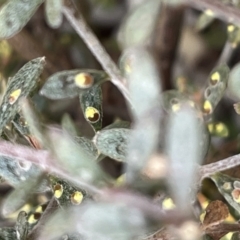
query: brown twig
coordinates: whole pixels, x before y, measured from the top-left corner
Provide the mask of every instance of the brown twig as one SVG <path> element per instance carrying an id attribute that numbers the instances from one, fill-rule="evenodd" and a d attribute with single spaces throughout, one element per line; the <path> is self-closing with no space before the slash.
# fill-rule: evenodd
<path id="1" fill-rule="evenodd" d="M 238 154 L 233 156 L 232 156 L 217 162 L 216 162 L 201 166 L 200 169 L 200 181 L 204 180 L 203 179 L 208 177 L 217 172 L 224 171 L 235 167 L 240 165 L 240 154 Z"/>
<path id="2" fill-rule="evenodd" d="M 130 102 L 130 98 L 127 87 L 126 86 L 126 82 L 124 78 L 123 78 L 119 69 L 115 63 L 113 61 L 100 42 L 97 38 L 96 36 L 89 27 L 81 14 L 76 8 L 73 4 L 71 0 L 65 0 L 65 5 L 63 8 L 63 13 L 69 22 L 88 47 L 92 53 L 96 58 L 99 62 L 103 68 L 109 75 L 113 84 L 116 85 L 128 101 Z"/>
<path id="3" fill-rule="evenodd" d="M 216 18 L 218 18 L 224 21 L 229 22 L 234 22 L 234 24 L 240 24 L 240 13 L 239 9 L 235 8 L 232 6 L 227 5 L 218 0 L 185 0 L 185 1 L 188 5 L 200 10 L 202 10 L 209 9 L 213 11 L 216 16 Z"/>

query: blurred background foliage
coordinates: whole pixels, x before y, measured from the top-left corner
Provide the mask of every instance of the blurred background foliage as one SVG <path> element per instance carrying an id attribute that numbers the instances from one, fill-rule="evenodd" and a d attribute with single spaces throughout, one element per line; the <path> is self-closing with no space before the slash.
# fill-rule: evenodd
<path id="1" fill-rule="evenodd" d="M 85 201 L 87 206 L 80 209 L 84 214 L 80 217 L 72 210 L 66 214 L 60 211 L 52 218 L 43 233 L 42 239 L 59 239 L 60 235 L 68 234 L 64 239 L 116 239 L 114 234 L 120 234 L 120 239 L 240 239 L 236 232 L 240 227 L 228 229 L 224 222 L 238 224 L 240 213 L 239 189 L 240 167 L 235 167 L 222 173 L 218 173 L 203 181 L 199 190 L 193 187 L 196 173 L 196 164 L 209 164 L 239 153 L 240 149 L 239 123 L 240 105 L 240 27 L 236 24 L 219 20 L 216 13 L 209 9 L 201 11 L 189 7 L 176 0 L 177 5 L 158 0 L 76 0 L 75 4 L 113 60 L 119 64 L 122 73 L 127 80 L 130 94 L 135 108 L 128 104 L 121 93 L 111 82 L 102 70 L 100 65 L 65 17 L 56 20 L 47 15 L 46 4 L 39 7 L 21 31 L 6 39 L 0 40 L 0 91 L 2 103 L 9 82 L 16 72 L 28 62 L 35 58 L 45 56 L 46 63 L 37 87 L 31 94 L 31 102 L 23 103 L 25 107 L 5 126 L 3 138 L 12 142 L 30 146 L 36 149 L 48 149 L 59 161 L 53 164 L 60 164 L 68 170 L 69 177 L 65 179 L 46 174 L 42 171 L 31 166 L 23 166 L 9 158 L 1 156 L 1 169 L 10 168 L 12 174 L 0 173 L 3 182 L 0 186 L 2 208 L 1 227 L 13 226 L 21 235 L 15 239 L 38 239 L 33 235 L 27 236 L 23 221 L 28 221 L 31 230 L 41 216 L 39 208 L 54 196 L 60 206 L 79 205 Z M 186 221 L 179 227 L 163 228 L 153 216 L 149 222 L 144 211 L 145 202 L 140 202 L 141 207 L 135 209 L 130 207 L 138 198 L 127 192 L 121 195 L 122 189 L 132 190 L 145 195 L 163 209 L 171 210 L 177 208 L 182 213 L 193 207 L 196 221 Z M 109 191 L 113 196 L 113 203 L 93 203 L 94 197 L 83 188 L 72 184 L 79 176 L 100 189 L 109 186 L 117 188 L 116 193 Z M 1 228 L 0 239 L 14 239 L 11 228 L 7 229 Z M 91 90 L 82 90 L 82 72 L 90 80 Z M 239 1 L 221 1 L 228 6 L 240 8 Z M 20 208 L 24 211 L 28 212 L 28 216 L 11 214 Z M 71 227 L 58 230 L 59 225 L 64 226 L 66 215 Z M 59 90 L 58 96 L 52 91 L 63 83 L 63 95 Z M 185 137 L 187 131 L 192 132 L 196 131 L 196 136 Z M 94 217 L 96 213 L 106 221 L 102 223 Z M 201 230 L 205 235 L 200 236 L 198 225 L 202 221 Z M 166 165 L 173 175 L 168 178 Z M 28 174 L 22 173 L 26 167 L 31 169 Z M 63 71 L 60 77 L 52 74 Z M 0 0 L 0 7 L 8 1 Z M 139 81 L 143 77 L 148 84 Z M 25 177 L 29 180 L 27 184 L 21 176 Z M 63 132 L 58 129 L 57 125 L 61 125 Z M 83 232 L 83 237 L 78 235 L 78 231 Z M 78 69 L 75 73 L 67 70 Z M 13 201 L 19 197 L 21 201 Z M 121 197 L 125 199 L 121 205 Z M 77 158 L 83 159 L 79 163 Z M 81 69 L 94 69 L 89 71 Z"/>

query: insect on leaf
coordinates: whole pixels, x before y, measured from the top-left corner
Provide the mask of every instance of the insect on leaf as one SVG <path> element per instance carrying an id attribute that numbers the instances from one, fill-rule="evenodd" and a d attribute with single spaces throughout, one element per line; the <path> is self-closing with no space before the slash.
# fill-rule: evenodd
<path id="1" fill-rule="evenodd" d="M 102 93 L 101 86 L 97 85 L 96 85 L 85 91 L 81 92 L 79 97 L 81 106 L 84 116 L 88 123 L 92 126 L 95 131 L 101 130 L 102 126 L 102 114 L 103 116 L 102 109 Z"/>
<path id="2" fill-rule="evenodd" d="M 9 1 L 1 8 L 0 13 L 0 39 L 6 39 L 11 37 L 18 33 L 27 23 L 31 18 L 37 9 L 44 0 L 16 0 L 12 1 Z"/>
<path id="3" fill-rule="evenodd" d="M 18 111 L 19 107 L 19 100 L 23 97 L 27 97 L 32 90 L 33 90 L 36 85 L 38 79 L 43 70 L 43 68 L 45 64 L 45 59 L 46 58 L 42 57 L 41 58 L 37 58 L 33 60 L 32 60 L 23 66 L 10 81 L 8 84 L 7 89 L 0 107 L 0 132 L 6 124 L 11 120 L 12 120 Z"/>
<path id="4" fill-rule="evenodd" d="M 129 135 L 131 130 L 122 128 L 117 128 L 119 129 L 112 129 L 99 131 L 95 136 L 93 140 L 99 152 L 114 159 L 118 161 L 125 161 L 126 159 L 128 141 Z"/>
<path id="5" fill-rule="evenodd" d="M 63 16 L 62 14 L 63 0 L 46 0 L 45 3 L 45 14 L 46 20 L 49 26 L 53 28 L 58 28 L 62 24 Z"/>
<path id="6" fill-rule="evenodd" d="M 110 79 L 104 71 L 97 70 L 81 69 L 79 70 L 74 70 L 62 71 L 54 74 L 49 77 L 44 85 L 40 91 L 40 94 L 50 99 L 56 100 L 59 99 L 72 98 L 78 96 L 81 91 L 84 91 L 89 88 L 96 84 L 98 85 Z"/>

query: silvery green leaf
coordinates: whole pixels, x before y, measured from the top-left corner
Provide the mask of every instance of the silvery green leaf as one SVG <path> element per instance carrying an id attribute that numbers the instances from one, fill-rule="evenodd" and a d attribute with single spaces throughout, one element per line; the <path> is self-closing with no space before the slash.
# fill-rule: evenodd
<path id="1" fill-rule="evenodd" d="M 153 58 L 149 52 L 144 48 L 139 47 L 129 49 L 124 52 L 121 58 L 120 63 L 121 68 L 126 78 L 131 98 L 132 105 L 133 105 L 131 109 L 134 117 L 138 119 L 142 117 L 143 114 L 151 108 L 159 109 L 161 100 L 160 95 L 160 89 L 158 72 Z M 141 66 L 141 68 L 138 67 Z"/>
<path id="2" fill-rule="evenodd" d="M 195 28 L 199 31 L 200 31 L 206 28 L 207 27 L 214 21 L 215 17 L 214 13 L 210 10 L 207 10 L 203 12 L 198 18 Z"/>
<path id="3" fill-rule="evenodd" d="M 98 155 L 98 151 L 96 147 L 93 142 L 89 139 L 85 137 L 75 137 L 75 140 L 82 148 L 86 150 L 87 154 L 91 154 L 89 155 L 95 159 L 97 158 L 99 154 Z"/>
<path id="4" fill-rule="evenodd" d="M 12 186 L 16 188 L 23 182 L 30 179 L 34 176 L 35 173 L 40 171 L 39 168 L 29 162 L 22 162 L 16 159 L 10 158 L 11 157 L 0 156 L 0 176 L 4 179 Z"/>
<path id="5" fill-rule="evenodd" d="M 70 208 L 66 210 L 59 210 L 47 223 L 41 234 L 40 239 L 53 239 L 58 237 L 69 232 L 76 232 L 80 234 L 83 239 L 96 239 L 100 240 L 115 239 L 133 239 L 142 234 L 143 234 L 146 227 L 146 223 L 145 218 L 143 214 L 139 209 L 127 206 L 123 204 L 117 203 L 93 203 L 89 202 L 79 206 L 78 208 Z"/>
<path id="6" fill-rule="evenodd" d="M 3 227 L 5 228 L 0 228 L 0 240 L 15 240 L 17 239 L 17 235 L 16 231 L 14 227 Z"/>
<path id="7" fill-rule="evenodd" d="M 96 84 L 98 85 L 110 79 L 109 78 L 108 76 L 104 71 L 96 70 L 82 69 L 78 69 L 80 70 L 69 70 L 58 72 L 54 74 L 49 77 L 40 91 L 40 94 L 50 99 L 57 99 L 72 98 L 78 96 L 81 91 L 85 91 L 90 87 Z M 84 81 L 84 77 L 86 77 L 86 81 Z"/>
<path id="8" fill-rule="evenodd" d="M 22 108 L 22 113 L 24 117 L 25 118 L 30 132 L 33 137 L 34 135 L 34 138 L 36 142 L 36 147 L 39 148 L 43 147 L 48 148 L 48 140 L 46 136 L 44 134 L 44 130 L 39 121 L 40 119 L 40 117 L 36 111 L 32 105 L 31 107 L 31 102 L 25 99 L 21 102 Z"/>
<path id="9" fill-rule="evenodd" d="M 63 129 L 67 131 L 70 135 L 75 136 L 79 135 L 79 132 L 75 124 L 71 118 L 69 114 L 65 113 L 62 118 L 61 121 L 61 125 Z"/>
<path id="10" fill-rule="evenodd" d="M 164 109 L 168 112 L 174 112 L 180 109 L 181 105 L 183 105 L 187 103 L 189 103 L 189 105 L 193 105 L 193 103 L 186 94 L 180 92 L 176 90 L 166 90 L 168 91 L 164 91 L 162 95 L 162 102 Z"/>
<path id="11" fill-rule="evenodd" d="M 103 130 L 106 130 L 116 128 L 125 128 L 129 129 L 131 125 L 131 123 L 127 121 L 117 120 L 116 121 L 109 125 L 103 128 Z"/>
<path id="12" fill-rule="evenodd" d="M 62 14 L 63 0 L 45 0 L 45 12 L 46 20 L 49 26 L 53 28 L 58 28 L 62 24 L 63 16 Z"/>
<path id="13" fill-rule="evenodd" d="M 160 122 L 160 109 L 157 110 L 153 109 L 149 111 L 147 115 L 135 123 L 133 128 L 131 131 L 129 138 L 128 152 L 127 157 L 126 174 L 128 182 L 133 182 L 138 176 L 146 165 L 149 159 L 156 151 L 157 146 L 159 142 L 159 138 L 160 130 L 159 132 Z"/>
<path id="14" fill-rule="evenodd" d="M 31 18 L 37 9 L 43 1 L 44 0 L 10 0 L 1 8 L 0 13 L 0 39 L 6 39 L 11 37 L 18 33 L 27 23 Z"/>
<path id="15" fill-rule="evenodd" d="M 96 85 L 85 91 L 81 92 L 79 96 L 80 100 L 81 107 L 85 118 L 89 124 L 93 127 L 94 131 L 96 131 L 101 130 L 102 126 L 102 117 L 103 113 L 102 108 L 102 93 L 101 86 L 97 85 Z"/>
<path id="16" fill-rule="evenodd" d="M 126 48 L 135 46 L 144 45 L 150 41 L 151 39 L 151 35 L 154 29 L 155 25 L 155 20 L 157 16 L 160 9 L 161 0 L 149 0 L 145 1 L 128 14 L 128 15 L 120 27 L 120 29 L 118 35 L 118 41 L 122 49 L 126 49 Z"/>
<path id="17" fill-rule="evenodd" d="M 71 205 L 78 205 L 82 204 L 82 203 L 86 197 L 87 194 L 86 193 L 83 189 L 80 189 L 74 186 L 68 182 L 66 181 L 53 176 L 51 176 L 50 179 L 50 181 L 52 188 L 53 193 L 55 198 L 59 204 L 60 206 L 65 207 Z"/>
<path id="18" fill-rule="evenodd" d="M 213 175 L 212 174 L 211 178 L 215 184 L 219 191 L 229 204 L 239 213 L 240 213 L 240 206 L 239 189 L 234 187 L 233 183 L 236 181 L 239 181 L 239 179 L 233 178 L 227 175 L 225 175 L 221 173 L 217 173 Z"/>
<path id="19" fill-rule="evenodd" d="M 208 81 L 208 87 L 205 89 L 204 96 L 203 112 L 206 114 L 212 114 L 217 105 L 222 98 L 226 89 L 230 71 L 228 66 L 224 64 L 222 64 L 213 69 L 211 73 L 210 74 Z"/>
<path id="20" fill-rule="evenodd" d="M 167 124 L 166 139 L 166 145 L 165 147 L 169 163 L 169 175 L 167 179 L 170 189 L 172 195 L 176 203 L 180 210 L 185 211 L 189 211 L 190 201 L 191 201 L 190 188 L 193 186 L 197 171 L 197 164 L 200 164 L 203 159 L 201 159 L 201 150 L 200 145 L 202 130 L 199 124 L 199 120 L 197 119 L 197 115 L 195 111 L 187 105 L 175 113 L 171 113 Z"/>
<path id="21" fill-rule="evenodd" d="M 18 112 L 20 113 L 17 113 L 12 121 L 13 125 L 22 136 L 25 136 L 30 134 L 29 126 L 28 125 L 26 121 L 22 115 L 22 113 Z"/>
<path id="22" fill-rule="evenodd" d="M 26 240 L 27 238 L 28 232 L 28 228 L 27 213 L 25 211 L 21 211 L 18 215 L 17 220 L 15 227 L 17 235 L 17 239 L 20 240 Z"/>
<path id="23" fill-rule="evenodd" d="M 236 25 L 233 24 L 229 24 L 227 27 L 227 31 L 228 41 L 231 43 L 232 47 L 237 47 L 240 43 L 240 27 Z"/>
<path id="24" fill-rule="evenodd" d="M 229 76 L 228 87 L 227 85 L 228 95 L 229 97 L 238 100 L 240 100 L 240 80 L 239 82 L 240 74 L 240 63 L 237 63 L 231 70 Z"/>
<path id="25" fill-rule="evenodd" d="M 50 149 L 54 155 L 57 159 L 59 164 L 75 179 L 79 178 L 80 179 L 87 182 L 96 182 L 94 181 L 100 182 L 100 180 L 106 179 L 106 175 L 100 168 L 97 164 L 94 157 L 87 152 L 86 149 L 76 142 L 75 140 L 65 133 L 59 130 L 51 130 L 48 135 L 51 141 L 49 144 Z"/>
<path id="26" fill-rule="evenodd" d="M 29 62 L 22 67 L 10 81 L 8 84 L 7 89 L 2 101 L 0 108 L 0 132 L 6 124 L 11 120 L 13 119 L 19 108 L 19 100 L 23 97 L 27 97 L 31 91 L 32 91 L 36 84 L 39 77 L 43 70 L 43 68 L 45 64 L 45 59 L 46 58 L 42 57 L 41 58 L 37 58 Z"/>
<path id="27" fill-rule="evenodd" d="M 105 155 L 118 161 L 125 161 L 128 148 L 128 141 L 130 134 L 130 129 L 118 128 L 117 129 L 113 129 L 98 131 L 93 140 L 99 152 Z"/>
<path id="28" fill-rule="evenodd" d="M 6 216 L 16 211 L 22 207 L 30 198 L 35 192 L 37 189 L 39 184 L 42 179 L 42 172 L 37 172 L 32 176 L 31 180 L 27 180 L 18 185 L 18 187 L 14 190 L 6 197 L 2 206 L 2 213 L 5 217 Z"/>

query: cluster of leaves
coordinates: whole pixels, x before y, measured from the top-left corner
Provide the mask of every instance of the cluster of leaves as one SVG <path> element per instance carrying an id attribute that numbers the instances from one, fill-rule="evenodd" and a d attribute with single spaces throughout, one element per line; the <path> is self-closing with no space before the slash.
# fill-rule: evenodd
<path id="1" fill-rule="evenodd" d="M 177 89 L 163 91 L 159 79 L 158 67 L 152 52 L 149 47 L 150 38 L 160 9 L 183 7 L 181 1 L 170 1 L 171 5 L 166 8 L 166 1 L 149 0 L 138 5 L 129 14 L 120 27 L 118 37 L 122 52 L 119 63 L 121 79 L 112 79 L 112 72 L 93 69 L 75 69 L 58 71 L 44 79 L 44 84 L 40 86 L 39 80 L 49 61 L 43 56 L 33 59 L 27 63 L 3 85 L 3 95 L 0 107 L 0 173 L 1 181 L 10 184 L 14 189 L 2 201 L 1 210 L 2 216 L 6 218 L 17 212 L 16 220 L 14 226 L 0 228 L 0 239 L 32 240 L 37 239 L 119 239 L 123 240 L 138 239 L 219 239 L 232 232 L 231 240 L 239 239 L 240 226 L 237 221 L 240 215 L 240 179 L 225 175 L 216 170 L 200 167 L 208 153 L 213 135 L 222 138 L 230 135 L 226 124 L 215 120 L 215 111 L 227 90 L 236 100 L 240 98 L 239 85 L 240 66 L 238 62 L 233 68 L 226 63 L 219 63 L 209 74 L 205 87 L 191 86 L 184 76 L 177 79 Z M 44 1 L 46 22 L 53 29 L 59 28 L 63 21 L 63 14 L 69 6 L 75 7 L 70 1 L 54 0 L 8 0 L 2 6 L 0 12 L 0 39 L 4 40 L 14 37 L 27 23 Z M 78 97 L 83 116 L 93 131 L 93 137 L 84 136 L 69 115 L 64 115 L 61 126 L 54 126 L 42 121 L 39 112 L 39 99 L 65 100 Z M 132 121 L 117 120 L 110 124 L 104 126 L 102 85 L 110 81 L 123 85 L 130 97 L 127 102 Z M 204 210 L 201 190 L 202 170 L 212 172 L 208 175 L 223 197 L 208 204 L 202 222 L 200 219 Z M 99 165 L 106 157 L 114 160 L 123 166 L 122 175 L 117 179 Z M 239 27 L 232 24 L 227 27 L 229 36 L 227 41 L 234 50 L 239 44 Z M 211 24 L 216 15 L 209 10 L 201 14 L 196 24 L 199 31 Z M 234 104 L 235 113 L 240 113 L 240 102 Z M 169 210 L 165 203 L 170 198 L 174 204 Z M 37 205 L 40 197 L 44 198 L 44 203 Z M 232 224 L 224 222 L 231 215 Z M 33 204 L 28 211 L 24 207 L 29 203 Z M 239 3 L 234 2 L 235 6 L 239 8 Z"/>

